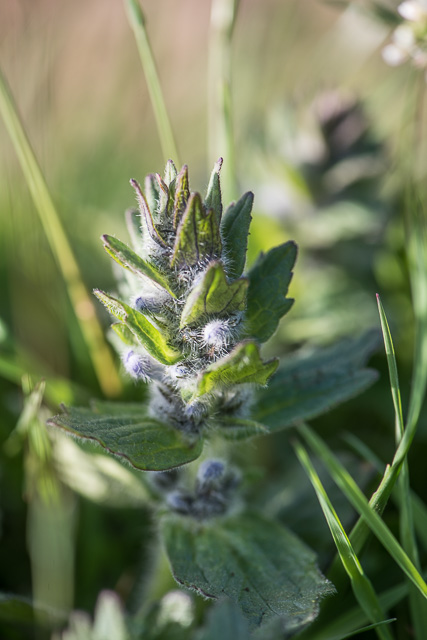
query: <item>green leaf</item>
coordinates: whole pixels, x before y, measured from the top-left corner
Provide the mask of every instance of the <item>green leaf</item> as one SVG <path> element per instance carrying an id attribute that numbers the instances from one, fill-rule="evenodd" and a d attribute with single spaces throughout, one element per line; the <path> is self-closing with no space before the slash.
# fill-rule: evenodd
<path id="1" fill-rule="evenodd" d="M 258 393 L 256 403 L 253 409 L 253 418 L 267 425 L 271 430 L 278 430 L 290 426 L 303 419 L 310 419 L 328 411 L 337 405 L 362 392 L 377 380 L 377 372 L 362 368 L 372 352 L 379 348 L 380 336 L 377 331 L 370 331 L 355 339 L 346 339 L 330 347 L 319 349 L 309 354 L 299 353 L 287 358 L 271 381 L 267 389 Z"/>
<path id="2" fill-rule="evenodd" d="M 222 215 L 222 200 L 220 184 L 220 178 L 219 176 L 223 161 L 223 159 L 219 158 L 211 174 L 204 203 L 206 210 L 213 209 L 218 224 L 220 224 Z"/>
<path id="3" fill-rule="evenodd" d="M 131 465 L 138 469 L 149 471 L 161 471 L 171 469 L 192 461 L 200 456 L 203 444 L 201 438 L 192 443 L 186 439 L 182 433 L 168 425 L 146 415 L 146 411 L 142 407 L 138 415 L 133 404 L 128 412 L 123 406 L 120 415 L 114 413 L 110 415 L 88 409 L 76 408 L 65 408 L 65 413 L 49 419 L 48 424 L 62 428 L 78 437 L 96 441 L 108 451 L 129 461 Z"/>
<path id="4" fill-rule="evenodd" d="M 185 210 L 186 210 L 187 204 L 190 197 L 188 170 L 188 166 L 184 165 L 176 178 L 175 185 L 174 213 L 173 218 L 173 225 L 176 230 L 178 227 Z"/>
<path id="5" fill-rule="evenodd" d="M 167 244 L 161 236 L 154 222 L 152 214 L 141 188 L 137 181 L 131 178 L 130 183 L 133 187 L 136 193 L 140 211 L 142 218 L 145 222 L 148 231 L 152 239 L 158 244 L 164 248 L 166 248 Z"/>
<path id="6" fill-rule="evenodd" d="M 166 277 L 155 267 L 144 260 L 127 246 L 127 245 L 116 238 L 108 235 L 103 235 L 102 238 L 106 252 L 117 262 L 122 266 L 138 276 L 147 277 L 153 282 L 169 293 L 172 297 L 177 298 L 170 286 Z"/>
<path id="7" fill-rule="evenodd" d="M 113 323 L 110 328 L 117 334 L 124 344 L 131 346 L 137 346 L 140 344 L 135 335 L 129 328 L 126 324 L 122 323 Z"/>
<path id="8" fill-rule="evenodd" d="M 240 609 L 230 600 L 225 599 L 219 601 L 216 605 L 210 608 L 207 615 L 207 624 L 203 630 L 196 635 L 196 640 L 217 640 L 221 637 L 221 640 L 249 640 L 249 628 L 246 620 L 242 615 Z"/>
<path id="9" fill-rule="evenodd" d="M 160 198 L 159 185 L 158 181 L 155 174 L 149 174 L 145 177 L 144 186 L 144 190 L 146 202 L 148 207 L 149 211 L 155 213 L 158 209 L 158 203 Z"/>
<path id="10" fill-rule="evenodd" d="M 316 617 L 320 598 L 333 592 L 333 587 L 322 575 L 316 566 L 314 553 L 291 533 L 276 522 L 254 513 L 240 515 L 205 523 L 197 523 L 190 519 L 168 516 L 161 521 L 161 530 L 174 577 L 180 584 L 209 598 L 220 598 L 227 596 L 239 605 L 253 628 L 277 615 L 286 617 L 294 631 Z"/>
<path id="11" fill-rule="evenodd" d="M 279 362 L 276 358 L 265 362 L 261 359 L 258 345 L 253 342 L 243 342 L 238 344 L 231 353 L 208 366 L 201 375 L 198 384 L 197 390 L 193 399 L 218 388 L 229 386 L 235 384 L 255 383 L 256 384 L 266 385 L 269 378 L 276 371 Z"/>
<path id="12" fill-rule="evenodd" d="M 190 197 L 185 211 L 178 226 L 171 262 L 172 266 L 194 265 L 202 260 L 218 257 L 221 253 L 221 241 L 218 224 L 213 209 L 205 214 L 200 195 L 194 192 Z"/>
<path id="13" fill-rule="evenodd" d="M 294 301 L 286 297 L 289 284 L 293 275 L 292 271 L 297 255 L 297 246 L 292 242 L 288 242 L 270 250 L 266 255 L 262 253 L 247 275 L 250 282 L 248 290 L 245 332 L 247 337 L 251 337 L 262 343 L 269 339 L 277 328 L 279 321 L 290 309 Z"/>
<path id="14" fill-rule="evenodd" d="M 74 491 L 98 504 L 119 509 L 134 508 L 140 509 L 144 505 L 150 504 L 151 498 L 150 492 L 147 488 L 139 471 L 124 465 L 110 455 L 98 448 L 96 452 L 89 451 L 86 442 L 83 448 L 79 442 L 67 436 L 62 430 L 56 429 L 56 434 L 51 434 L 54 438 L 54 464 L 60 480 Z M 120 402 L 122 412 L 126 410 L 124 405 Z M 139 408 L 141 413 L 141 404 Z"/>
<path id="15" fill-rule="evenodd" d="M 182 358 L 182 354 L 171 348 L 163 334 L 152 324 L 148 321 L 142 313 L 133 309 L 124 303 L 105 293 L 99 290 L 93 290 L 96 296 L 115 317 L 125 323 L 151 356 L 163 364 L 169 365 L 177 362 Z"/>
<path id="16" fill-rule="evenodd" d="M 131 241 L 132 246 L 134 250 L 138 252 L 142 249 L 143 243 L 143 233 L 141 225 L 141 219 L 139 211 L 135 209 L 128 209 L 125 213 L 125 219 L 127 228 Z"/>
<path id="17" fill-rule="evenodd" d="M 244 277 L 228 284 L 223 265 L 218 262 L 210 265 L 205 273 L 201 282 L 195 286 L 188 296 L 182 313 L 180 326 L 181 328 L 185 326 L 197 322 L 203 315 L 214 314 L 220 316 L 226 316 L 237 311 L 244 311 L 246 304 L 246 295 L 249 282 Z"/>
<path id="18" fill-rule="evenodd" d="M 270 430 L 265 426 L 253 420 L 228 416 L 222 416 L 216 423 L 216 426 L 221 430 L 220 432 L 222 437 L 228 440 L 244 440 L 259 435 L 267 434 Z"/>
<path id="19" fill-rule="evenodd" d="M 169 191 L 168 187 L 159 174 L 155 174 L 155 177 L 158 183 L 159 189 L 159 200 L 157 210 L 159 219 L 166 223 L 168 213 L 169 205 Z"/>
<path id="20" fill-rule="evenodd" d="M 167 187 L 171 186 L 170 185 L 175 179 L 177 175 L 177 171 L 176 167 L 174 163 L 171 159 L 169 159 L 166 164 L 164 174 L 164 181 Z"/>
<path id="21" fill-rule="evenodd" d="M 237 278 L 242 275 L 245 265 L 250 223 L 252 218 L 251 214 L 254 196 L 252 192 L 246 192 L 237 202 L 230 205 L 227 209 L 222 220 L 221 227 L 221 234 L 224 247 L 224 252 L 227 257 L 227 272 L 230 278 Z"/>

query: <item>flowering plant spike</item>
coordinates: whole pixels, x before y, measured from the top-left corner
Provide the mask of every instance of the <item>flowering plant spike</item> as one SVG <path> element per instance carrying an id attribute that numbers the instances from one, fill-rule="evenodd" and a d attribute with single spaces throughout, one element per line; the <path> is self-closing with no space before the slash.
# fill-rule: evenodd
<path id="1" fill-rule="evenodd" d="M 105 250 L 124 269 L 117 297 L 96 289 L 94 293 L 116 320 L 112 326 L 125 370 L 133 379 L 150 383 L 150 398 L 137 416 L 116 415 L 108 432 L 108 421 L 99 402 L 91 420 L 83 421 L 81 410 L 69 410 L 51 422 L 80 436 L 95 439 L 112 452 L 123 455 L 139 468 L 160 470 L 185 463 L 201 454 L 200 441 L 206 428 L 215 424 L 226 432 L 251 435 L 262 432 L 262 426 L 250 420 L 250 402 L 252 385 L 265 386 L 278 365 L 278 359 L 262 361 L 259 345 L 274 333 L 280 319 L 292 306 L 293 300 L 286 297 L 297 252 L 296 244 L 288 242 L 262 256 L 247 274 L 243 275 L 254 194 L 248 192 L 223 212 L 220 182 L 221 158 L 214 167 L 205 197 L 190 191 L 188 169 L 185 164 L 179 172 L 169 159 L 163 176 L 150 174 L 145 179 L 143 190 L 136 180 L 131 180 L 139 208 L 125 214 L 133 248 L 108 234 L 102 237 Z M 162 448 L 166 432 L 174 451 L 169 464 L 154 465 L 151 454 L 149 466 L 126 454 L 125 441 L 148 429 L 153 437 L 154 424 L 159 425 Z"/>

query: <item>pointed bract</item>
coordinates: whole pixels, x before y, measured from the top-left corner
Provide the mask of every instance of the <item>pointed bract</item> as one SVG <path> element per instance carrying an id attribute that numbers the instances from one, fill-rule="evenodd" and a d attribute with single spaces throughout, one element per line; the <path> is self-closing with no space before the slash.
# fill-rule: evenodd
<path id="1" fill-rule="evenodd" d="M 183 327 L 197 322 L 204 316 L 212 314 L 221 317 L 229 315 L 238 311 L 243 312 L 246 306 L 246 295 L 249 282 L 246 278 L 241 278 L 229 284 L 226 277 L 222 263 L 217 262 L 210 265 L 204 275 L 202 281 L 193 288 L 187 299 L 182 313 L 180 326 Z"/>
<path id="2" fill-rule="evenodd" d="M 132 179 L 130 182 L 135 190 L 137 197 L 137 199 L 143 220 L 144 220 L 151 238 L 159 245 L 164 248 L 167 246 L 165 241 L 160 235 L 158 230 L 154 222 L 152 214 L 145 197 L 142 191 L 140 186 L 136 180 Z"/>
<path id="3" fill-rule="evenodd" d="M 109 235 L 103 235 L 102 239 L 104 243 L 104 247 L 108 254 L 112 257 L 122 266 L 131 271 L 136 275 L 149 278 L 153 282 L 164 290 L 168 292 L 172 297 L 176 297 L 169 284 L 166 277 L 155 267 L 151 264 L 143 259 L 126 245 L 119 240 Z"/>
<path id="4" fill-rule="evenodd" d="M 236 278 L 242 275 L 245 265 L 250 223 L 252 218 L 251 214 L 254 196 L 252 192 L 246 192 L 237 202 L 230 205 L 227 209 L 222 220 L 221 227 L 221 233 L 223 242 L 226 261 L 227 274 L 232 278 Z"/>
<path id="5" fill-rule="evenodd" d="M 149 174 L 145 177 L 144 184 L 144 189 L 145 197 L 148 207 L 150 211 L 153 215 L 157 212 L 158 204 L 160 196 L 159 189 L 159 185 L 155 174 Z"/>
<path id="6" fill-rule="evenodd" d="M 207 393 L 237 384 L 256 383 L 264 386 L 277 368 L 280 361 L 276 358 L 265 362 L 261 359 L 258 344 L 251 342 L 243 342 L 238 344 L 231 353 L 212 364 L 207 367 L 205 371 L 201 373 L 198 383 L 197 390 L 194 395 L 194 399 Z"/>
<path id="7" fill-rule="evenodd" d="M 204 211 L 200 195 L 194 192 L 190 197 L 185 211 L 178 226 L 171 262 L 171 266 L 176 267 L 180 267 L 184 266 L 189 267 L 210 259 L 221 256 L 221 241 L 218 223 L 212 210 L 206 213 Z"/>
<path id="8" fill-rule="evenodd" d="M 161 363 L 166 365 L 170 365 L 175 363 L 182 359 L 182 354 L 169 346 L 167 338 L 141 313 L 133 309 L 127 305 L 99 290 L 94 290 L 95 294 L 113 316 L 125 323 L 149 354 Z"/>
<path id="9" fill-rule="evenodd" d="M 223 159 L 219 158 L 211 174 L 204 203 L 205 209 L 213 209 L 218 223 L 220 225 L 222 214 L 222 200 L 220 184 L 220 171 L 223 163 Z"/>
<path id="10" fill-rule="evenodd" d="M 188 173 L 188 166 L 184 165 L 175 180 L 175 189 L 174 206 L 173 225 L 176 230 L 183 214 L 187 206 L 187 203 L 190 196 Z"/>
<path id="11" fill-rule="evenodd" d="M 169 187 L 172 181 L 176 178 L 177 174 L 177 170 L 175 165 L 173 161 L 169 159 L 166 164 L 164 174 L 164 181 L 168 188 Z"/>

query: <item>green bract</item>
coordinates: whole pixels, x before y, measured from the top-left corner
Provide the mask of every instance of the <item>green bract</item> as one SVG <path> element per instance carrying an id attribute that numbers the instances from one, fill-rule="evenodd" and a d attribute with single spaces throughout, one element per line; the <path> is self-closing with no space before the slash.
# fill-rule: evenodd
<path id="1" fill-rule="evenodd" d="M 200 455 L 205 427 L 213 425 L 227 438 L 242 438 L 265 432 L 263 425 L 250 420 L 251 386 L 265 386 L 279 364 L 277 359 L 263 362 L 258 345 L 272 335 L 280 319 L 293 304 L 286 296 L 296 256 L 296 245 L 288 243 L 268 253 L 243 277 L 254 194 L 248 192 L 223 212 L 220 184 L 221 158 L 212 172 L 205 198 L 190 191 L 187 165 L 177 171 L 172 161 L 168 161 L 163 177 L 152 173 L 145 178 L 144 189 L 133 179 L 139 211 L 129 210 L 125 215 L 133 248 L 110 235 L 102 235 L 105 250 L 124 270 L 117 298 L 96 289 L 95 294 L 117 321 L 111 326 L 118 337 L 124 367 L 134 379 L 150 382 L 150 395 L 144 418 L 128 421 L 126 412 L 120 417 L 97 412 L 69 410 L 66 414 L 53 419 L 53 423 L 79 436 L 94 439 L 107 449 L 128 459 L 134 466 L 144 469 L 168 469 L 183 464 Z M 157 444 L 162 452 L 155 463 L 151 457 Z"/>

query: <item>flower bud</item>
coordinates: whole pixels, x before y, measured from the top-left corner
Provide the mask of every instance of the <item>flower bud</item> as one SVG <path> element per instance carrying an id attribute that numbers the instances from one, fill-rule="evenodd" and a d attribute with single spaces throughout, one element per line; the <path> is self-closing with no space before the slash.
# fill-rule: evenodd
<path id="1" fill-rule="evenodd" d="M 140 380 L 144 382 L 148 382 L 150 378 L 151 369 L 151 365 L 148 358 L 142 356 L 130 349 L 124 354 L 123 359 L 123 363 L 125 368 L 127 372 L 132 378 L 136 380 Z"/>
<path id="2" fill-rule="evenodd" d="M 232 334 L 229 323 L 225 320 L 217 319 L 206 324 L 203 330 L 203 339 L 206 345 L 213 347 L 216 350 L 220 350 L 231 342 Z"/>

